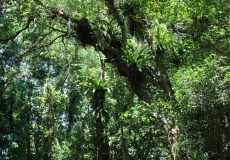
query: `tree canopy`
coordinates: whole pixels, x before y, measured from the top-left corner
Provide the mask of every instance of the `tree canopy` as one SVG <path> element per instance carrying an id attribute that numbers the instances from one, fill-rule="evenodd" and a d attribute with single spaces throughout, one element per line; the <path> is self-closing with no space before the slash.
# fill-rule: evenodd
<path id="1" fill-rule="evenodd" d="M 0 159 L 13 160 L 17 159 L 28 160 L 111 160 L 148 160 L 157 159 L 187 160 L 194 159 L 221 160 L 230 159 L 230 42 L 229 0 L 160 0 L 65 0 L 61 1 L 53 0 L 0 0 Z"/>

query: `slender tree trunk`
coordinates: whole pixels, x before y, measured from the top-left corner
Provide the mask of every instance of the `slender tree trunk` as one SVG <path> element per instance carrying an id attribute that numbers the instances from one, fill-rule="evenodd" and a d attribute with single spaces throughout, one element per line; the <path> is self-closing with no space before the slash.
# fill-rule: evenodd
<path id="1" fill-rule="evenodd" d="M 43 148 L 44 146 L 43 152 L 44 150 L 44 155 L 43 160 L 50 160 L 51 158 L 51 150 L 52 140 L 50 139 L 53 139 L 49 136 L 45 138 L 44 141 Z"/>
<path id="2" fill-rule="evenodd" d="M 147 132 L 148 136 L 148 142 L 145 150 L 143 155 L 142 160 L 147 160 L 148 156 L 149 153 L 151 149 L 152 139 L 153 138 L 152 135 L 152 131 L 151 127 L 148 133 Z"/>
<path id="3" fill-rule="evenodd" d="M 31 121 L 30 117 L 31 105 L 31 95 L 28 94 L 29 98 L 29 100 L 28 100 L 30 104 L 29 105 L 28 110 L 26 115 L 27 127 L 27 134 L 26 132 L 27 136 L 26 142 L 27 144 L 27 152 L 26 154 L 27 160 L 29 160 L 33 159 L 31 151 L 31 138 L 30 140 L 31 130 L 30 121 Z"/>
<path id="4" fill-rule="evenodd" d="M 14 128 L 14 124 L 13 113 L 15 98 L 15 95 L 12 94 L 9 99 L 10 99 L 9 110 L 8 112 L 9 124 L 10 129 L 13 133 Z"/>
<path id="5" fill-rule="evenodd" d="M 27 149 L 26 154 L 27 160 L 31 160 L 32 159 L 31 150 L 30 135 L 30 116 L 28 112 L 27 115 L 27 126 L 28 124 L 27 128 L 28 126 L 27 131 L 27 139 L 26 140 L 27 148 L 26 151 Z"/>
<path id="6" fill-rule="evenodd" d="M 122 119 L 120 123 L 121 133 L 121 147 L 122 155 L 122 159 L 126 159 L 126 146 L 125 143 L 126 145 L 125 141 L 125 137 L 123 127 L 123 123 Z"/>
<path id="7" fill-rule="evenodd" d="M 36 160 L 40 160 L 41 158 L 40 148 L 39 150 L 41 141 L 40 134 L 40 126 L 39 121 L 40 121 L 38 118 L 37 125 L 37 133 L 35 137 L 34 138 L 35 150 L 36 156 Z"/>
<path id="8" fill-rule="evenodd" d="M 109 141 L 107 135 L 105 135 L 105 127 L 108 121 L 108 114 L 105 110 L 104 108 L 105 102 L 105 94 L 106 90 L 102 88 L 100 89 L 96 89 L 93 96 L 93 102 L 92 106 L 95 110 L 96 122 L 96 131 L 97 135 L 96 140 L 96 145 L 95 145 L 97 149 L 95 154 L 97 160 L 108 160 L 110 159 L 109 148 Z M 102 83 L 103 83 L 105 79 L 104 74 L 105 65 L 103 60 L 101 58 L 101 79 Z"/>
<path id="9" fill-rule="evenodd" d="M 0 60 L 0 107 L 3 106 L 3 95 L 5 91 L 5 80 L 4 82 L 3 77 L 5 77 L 5 75 L 4 66 L 2 65 L 4 65 L 2 60 Z"/>

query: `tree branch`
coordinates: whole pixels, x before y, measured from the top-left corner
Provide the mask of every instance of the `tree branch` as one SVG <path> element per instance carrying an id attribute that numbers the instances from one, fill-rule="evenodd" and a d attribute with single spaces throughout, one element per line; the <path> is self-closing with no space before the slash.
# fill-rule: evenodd
<path id="1" fill-rule="evenodd" d="M 129 65 L 123 59 L 123 52 L 121 49 L 117 49 L 108 44 L 104 39 L 104 38 L 97 29 L 92 29 L 91 25 L 89 23 L 86 18 L 84 19 L 85 18 L 80 19 L 72 18 L 65 12 L 63 11 L 61 12 L 57 10 L 59 9 L 47 7 L 38 0 L 36 0 L 37 3 L 50 10 L 50 12 L 57 15 L 61 17 L 67 21 L 71 18 L 72 23 L 76 25 L 75 29 L 77 34 L 79 34 L 78 39 L 84 45 L 82 46 L 88 45 L 92 46 L 97 50 L 102 52 L 106 57 L 109 61 L 107 61 L 111 63 L 117 68 L 119 75 L 127 77 L 130 84 L 133 84 L 132 80 L 128 78 L 131 70 Z M 132 89 L 135 94 L 142 100 L 144 100 L 147 102 L 151 102 L 151 96 L 152 95 L 147 92 L 146 81 L 145 81 L 147 74 L 137 70 L 136 73 L 136 77 L 138 78 L 138 82 L 133 85 L 131 89 Z M 114 5 L 113 0 L 108 0 L 110 1 L 106 4 L 112 9 L 112 11 L 122 31 L 123 47 L 125 47 L 127 42 L 126 31 L 124 23 L 121 18 L 117 9 Z M 84 33 L 77 33 L 83 29 Z M 85 39 L 88 35 L 90 39 Z M 94 38 L 98 38 L 95 41 Z"/>
<path id="2" fill-rule="evenodd" d="M 62 30 L 57 29 L 51 26 L 47 26 L 47 27 L 52 29 L 54 31 L 62 33 L 67 34 L 67 32 Z"/>
<path id="3" fill-rule="evenodd" d="M 168 101 L 172 100 L 174 95 L 171 84 L 169 80 L 169 78 L 166 70 L 164 64 L 164 50 L 160 48 L 163 48 L 158 46 L 156 50 L 156 55 L 155 57 L 156 65 L 159 70 L 161 75 L 159 77 L 158 83 L 159 85 L 163 90 L 165 94 L 167 101 Z"/>
<path id="4" fill-rule="evenodd" d="M 13 64 L 17 64 L 20 63 L 21 60 L 24 56 L 33 51 L 37 51 L 38 50 L 46 47 L 51 45 L 52 44 L 58 39 L 66 35 L 63 34 L 58 36 L 52 40 L 47 44 L 39 46 L 37 45 L 40 44 L 45 38 L 46 37 L 54 31 L 52 31 L 48 33 L 36 43 L 30 47 L 27 51 L 20 55 L 20 56 L 16 62 Z"/>
<path id="5" fill-rule="evenodd" d="M 32 51 L 33 51 L 33 48 L 34 50 L 37 46 L 39 44 L 50 34 L 54 31 L 51 31 L 49 32 L 37 42 L 30 47 L 27 51 L 22 54 L 23 55 L 27 54 Z"/>
<path id="6" fill-rule="evenodd" d="M 22 32 L 29 28 L 30 23 L 33 21 L 33 17 L 30 17 L 27 21 L 27 22 L 26 26 L 22 29 L 16 32 L 16 33 L 5 39 L 0 39 L 0 41 L 7 43 L 9 41 L 14 39 Z"/>
<path id="7" fill-rule="evenodd" d="M 117 22 L 120 27 L 122 34 L 122 42 L 123 48 L 126 48 L 127 42 L 126 29 L 125 24 L 119 13 L 118 9 L 115 7 L 114 0 L 105 0 L 105 3 L 111 11 Z"/>
<path id="8" fill-rule="evenodd" d="M 27 54 L 32 51 L 47 47 L 54 43 L 56 40 L 66 35 L 63 34 L 58 36 L 52 40 L 47 44 L 39 46 L 37 46 L 41 41 L 45 39 L 45 38 L 48 34 L 40 40 L 35 44 L 27 51 L 23 53 L 24 54 L 22 55 Z M 50 35 L 50 32 L 49 33 Z"/>
<path id="9" fill-rule="evenodd" d="M 160 76 L 152 76 L 151 72 L 148 72 L 149 76 L 153 78 L 155 80 L 152 82 L 156 83 L 157 81 L 159 88 L 161 88 L 163 90 L 165 97 L 168 102 L 171 101 L 175 101 L 174 93 L 172 88 L 171 83 L 168 76 L 167 71 L 164 64 L 164 52 L 165 52 L 161 44 L 158 44 L 158 45 L 155 50 L 152 34 L 151 36 L 148 31 L 148 26 L 143 25 L 142 27 L 144 28 L 146 34 L 146 38 L 149 45 L 152 51 L 154 51 L 155 55 L 156 68 L 160 71 Z"/>

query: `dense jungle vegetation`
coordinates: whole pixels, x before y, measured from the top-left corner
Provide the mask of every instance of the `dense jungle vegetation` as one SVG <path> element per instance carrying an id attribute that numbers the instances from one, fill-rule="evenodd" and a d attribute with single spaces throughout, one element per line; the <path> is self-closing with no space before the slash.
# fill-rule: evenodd
<path id="1" fill-rule="evenodd" d="M 230 154 L 230 13 L 230 0 L 59 0 L 0 0 L 0 160 L 230 160 Z"/>

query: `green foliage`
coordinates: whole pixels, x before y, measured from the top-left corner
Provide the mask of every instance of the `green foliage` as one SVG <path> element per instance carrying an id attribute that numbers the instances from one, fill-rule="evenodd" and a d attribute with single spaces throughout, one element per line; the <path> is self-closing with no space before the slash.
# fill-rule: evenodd
<path id="1" fill-rule="evenodd" d="M 129 41 L 128 42 L 127 47 L 124 51 L 125 56 L 124 54 L 123 59 L 130 65 L 137 65 L 139 70 L 140 70 L 149 66 L 150 65 L 150 61 L 153 60 L 153 56 L 150 50 L 149 50 L 147 45 L 137 44 L 139 43 L 135 40 L 131 40 Z"/>
<path id="2" fill-rule="evenodd" d="M 109 90 L 109 84 L 110 80 L 103 81 L 100 79 L 90 79 L 88 80 L 89 82 L 83 85 L 85 85 L 86 86 L 93 89 L 94 90 L 98 90 L 96 89 L 101 90 Z"/>
<path id="3" fill-rule="evenodd" d="M 229 83 L 228 78 L 229 80 L 229 67 L 230 66 L 226 65 L 229 60 L 226 58 L 228 57 L 218 56 L 214 54 L 211 54 L 210 57 L 206 58 L 203 62 L 202 64 L 195 64 L 192 66 L 188 68 L 182 68 L 180 71 L 179 69 L 176 75 L 175 73 L 175 79 L 181 80 L 176 82 L 175 81 L 175 85 L 178 89 L 175 90 L 177 91 L 175 94 L 178 100 L 182 102 L 187 101 L 189 97 L 192 99 L 193 95 L 197 95 L 197 93 L 203 90 L 206 94 L 207 93 L 213 89 L 210 87 L 215 87 L 216 96 L 219 96 L 223 99 L 221 100 L 218 98 L 223 104 L 227 104 L 228 102 L 228 95 L 229 95 L 227 87 Z M 182 92 L 184 91 L 188 91 L 186 93 Z M 193 97 L 197 99 L 197 96 Z M 183 83 L 180 81 L 183 80 Z M 192 102 L 194 101 L 189 101 Z"/>
<path id="4" fill-rule="evenodd" d="M 0 159 L 33 159 L 37 160 L 82 159 L 140 159 L 144 160 L 155 159 L 229 159 L 229 150 L 230 84 L 229 48 L 230 44 L 229 35 L 229 1 L 179 0 L 158 1 L 142 0 L 123 0 L 115 1 L 83 0 L 65 1 L 49 0 L 34 0 L 30 1 L 13 0 L 0 2 Z M 95 92 L 99 90 L 108 92 L 99 93 L 94 99 L 100 107 L 92 108 L 92 93 L 88 90 Z M 102 158 L 104 153 L 109 153 L 109 158 Z M 130 86 L 131 80 L 136 81 Z M 170 98 L 166 97 L 170 91 Z M 156 54 L 160 54 L 158 60 Z"/>
<path id="5" fill-rule="evenodd" d="M 212 54 L 205 59 L 202 63 L 196 64 L 188 68 L 183 68 L 176 73 L 174 79 L 176 80 L 175 85 L 176 92 L 175 95 L 179 102 L 178 109 L 180 113 L 182 126 L 186 128 L 184 135 L 182 139 L 181 147 L 184 148 L 184 147 L 188 148 L 188 145 L 191 141 L 195 141 L 198 143 L 193 143 L 193 145 L 189 145 L 191 148 L 187 151 L 191 158 L 198 159 L 211 159 L 215 158 L 222 159 L 227 154 L 227 150 L 220 151 L 222 147 L 227 145 L 224 137 L 228 137 L 228 133 L 224 131 L 229 127 L 226 126 L 222 128 L 219 123 L 224 117 L 229 115 L 229 83 L 230 85 L 229 77 L 230 69 L 227 63 L 230 60 L 226 57 L 220 56 Z M 196 148 L 200 148 L 195 155 L 194 152 L 190 152 L 190 150 L 194 150 Z M 217 145 L 217 142 L 220 148 L 212 146 L 213 144 Z M 227 121 L 222 123 L 228 123 Z M 186 132 L 187 129 L 190 132 Z M 207 146 L 208 148 L 203 147 Z"/>

